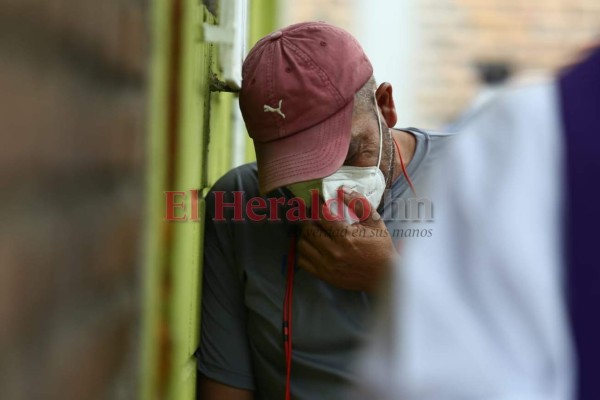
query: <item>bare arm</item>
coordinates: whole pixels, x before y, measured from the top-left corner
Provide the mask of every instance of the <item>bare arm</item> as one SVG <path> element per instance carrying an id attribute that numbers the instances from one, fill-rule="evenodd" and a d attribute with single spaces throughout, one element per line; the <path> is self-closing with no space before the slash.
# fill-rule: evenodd
<path id="1" fill-rule="evenodd" d="M 198 398 L 202 400 L 254 400 L 254 392 L 249 390 L 237 388 L 223 384 L 200 375 L 199 380 L 199 389 Z"/>

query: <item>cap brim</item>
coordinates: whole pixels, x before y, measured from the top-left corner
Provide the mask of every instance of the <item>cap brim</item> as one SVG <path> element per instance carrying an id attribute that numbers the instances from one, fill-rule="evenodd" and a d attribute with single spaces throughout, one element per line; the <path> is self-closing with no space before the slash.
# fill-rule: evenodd
<path id="1" fill-rule="evenodd" d="M 280 187 L 299 182 L 322 178 L 331 174 L 341 167 L 346 157 L 350 141 L 351 134 L 352 116 L 354 102 L 353 99 L 336 113 L 326 120 L 303 131 L 280 139 L 264 143 L 254 142 L 257 158 L 260 193 L 265 194 Z"/>

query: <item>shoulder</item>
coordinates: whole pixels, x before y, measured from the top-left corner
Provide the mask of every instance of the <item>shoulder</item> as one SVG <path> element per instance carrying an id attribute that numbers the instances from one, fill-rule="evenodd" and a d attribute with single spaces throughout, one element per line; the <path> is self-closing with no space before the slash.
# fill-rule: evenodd
<path id="1" fill-rule="evenodd" d="M 237 199 L 235 192 L 242 192 L 245 198 L 259 196 L 258 173 L 256 163 L 252 162 L 233 168 L 216 181 L 204 198 L 206 202 L 207 211 L 210 215 L 214 209 L 217 199 L 223 202 L 230 203 Z"/>
<path id="2" fill-rule="evenodd" d="M 233 218 L 234 213 L 230 205 L 231 203 L 235 207 L 241 206 L 238 212 L 245 218 L 245 207 L 249 201 L 260 198 L 265 199 L 271 197 L 278 198 L 285 197 L 286 193 L 284 189 L 277 189 L 265 195 L 261 195 L 259 188 L 258 171 L 256 162 L 252 162 L 233 168 L 216 181 L 209 191 L 204 197 L 206 204 L 206 208 L 209 215 L 215 210 L 220 207 L 225 207 L 224 214 L 227 218 Z M 280 202 L 274 202 L 279 206 Z"/>
<path id="3" fill-rule="evenodd" d="M 439 158 L 440 156 L 457 135 L 455 130 L 447 130 L 441 131 L 412 127 L 400 129 L 414 135 L 417 141 L 417 147 L 415 151 L 415 161 L 418 165 L 421 161 L 428 163 L 435 159 Z"/>
<path id="4" fill-rule="evenodd" d="M 427 129 L 412 127 L 406 128 L 401 128 L 401 130 L 408 131 L 417 136 L 421 136 L 427 138 L 433 139 L 448 138 L 453 136 L 456 134 L 456 130 L 452 129 L 445 130 L 443 131 Z"/>
<path id="5" fill-rule="evenodd" d="M 401 128 L 401 130 L 409 132 L 415 136 L 418 142 L 423 142 L 425 146 L 429 151 L 433 147 L 434 149 L 438 147 L 445 147 L 445 145 L 453 140 L 456 135 L 457 131 L 451 128 L 443 130 L 435 130 L 412 127 L 406 128 Z"/>
<path id="6" fill-rule="evenodd" d="M 254 195 L 258 195 L 259 190 L 258 181 L 258 174 L 256 162 L 251 162 L 232 169 L 225 174 L 215 182 L 211 189 L 211 192 L 218 191 L 224 191 L 228 192 L 235 191 L 242 191 Z"/>

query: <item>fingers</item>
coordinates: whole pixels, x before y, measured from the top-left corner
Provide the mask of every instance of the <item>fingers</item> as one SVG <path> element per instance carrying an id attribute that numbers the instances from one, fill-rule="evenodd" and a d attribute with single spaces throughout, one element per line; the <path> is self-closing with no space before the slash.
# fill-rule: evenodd
<path id="1" fill-rule="evenodd" d="M 368 199 L 358 192 L 349 190 L 344 187 L 344 202 L 350 210 L 353 210 L 361 224 L 365 225 L 376 226 L 380 225 L 381 217 L 377 211 L 370 203 Z"/>
<path id="2" fill-rule="evenodd" d="M 323 210 L 324 217 L 315 222 L 323 229 L 328 232 L 333 232 L 342 230 L 350 225 L 344 220 L 343 213 L 341 215 L 333 217 L 333 213 L 325 203 L 322 208 Z M 358 220 L 358 218 L 355 219 Z"/>
<path id="3" fill-rule="evenodd" d="M 328 232 L 339 232 L 347 229 L 352 226 L 358 226 L 357 222 L 363 226 L 380 227 L 383 223 L 380 215 L 374 207 L 370 204 L 369 200 L 360 193 L 341 186 L 339 195 L 339 199 L 343 200 L 344 206 L 355 221 L 353 224 L 349 224 L 344 218 L 331 217 L 334 213 L 329 209 L 328 204 L 322 204 L 323 217 L 316 221 L 320 226 Z M 340 210 L 335 210 L 335 215 L 340 214 Z"/>
<path id="4" fill-rule="evenodd" d="M 318 222 L 325 229 L 329 231 L 346 229 L 357 222 L 366 220 L 369 216 L 371 207 L 369 201 L 359 193 L 342 186 L 338 190 L 338 196 L 333 203 L 326 203 L 322 206 L 323 216 Z M 353 222 L 347 222 L 343 214 L 347 213 Z"/>
<path id="5" fill-rule="evenodd" d="M 325 268 L 325 264 L 329 259 L 329 249 L 333 248 L 335 244 L 326 231 L 321 228 L 318 224 L 312 223 L 307 223 L 302 225 L 302 234 L 298 242 L 298 258 L 297 263 L 298 267 L 303 269 L 313 274 L 321 279 Z"/>
<path id="6" fill-rule="evenodd" d="M 328 204 L 321 201 L 319 203 L 319 208 L 321 211 L 320 218 L 317 220 L 313 220 L 314 223 L 318 225 L 322 228 L 331 236 L 333 236 L 329 233 L 339 231 L 348 226 L 347 222 L 343 219 L 343 214 L 338 216 L 339 210 L 331 210 Z M 338 198 L 339 199 L 343 200 L 342 193 L 340 189 L 340 194 Z M 337 203 L 333 203 L 333 207 L 337 207 Z"/>
<path id="7" fill-rule="evenodd" d="M 370 216 L 372 207 L 368 199 L 358 192 L 343 188 L 344 198 L 344 202 L 348 207 L 356 216 L 361 222 L 366 219 Z"/>
<path id="8" fill-rule="evenodd" d="M 298 267 L 318 276 L 318 266 L 322 257 L 322 256 L 318 249 L 311 244 L 310 242 L 303 238 L 301 238 L 298 243 L 298 256 L 297 263 Z"/>
<path id="9" fill-rule="evenodd" d="M 334 245 L 332 237 L 336 236 L 336 232 L 332 230 L 329 230 L 324 227 L 318 222 L 307 222 L 302 224 L 301 239 L 309 242 L 312 246 L 326 249 L 328 245 L 329 246 Z"/>

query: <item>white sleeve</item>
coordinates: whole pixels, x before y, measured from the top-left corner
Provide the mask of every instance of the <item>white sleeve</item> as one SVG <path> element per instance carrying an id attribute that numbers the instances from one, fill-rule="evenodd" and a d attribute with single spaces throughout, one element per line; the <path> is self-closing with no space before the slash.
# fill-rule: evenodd
<path id="1" fill-rule="evenodd" d="M 572 398 L 573 364 L 562 290 L 560 233 L 561 213 L 561 151 L 559 125 L 556 120 L 555 86 L 548 84 L 527 88 L 512 89 L 490 104 L 463 127 L 463 133 L 431 178 L 431 190 L 434 207 L 433 235 L 429 238 L 416 238 L 406 243 L 402 264 L 398 266 L 383 296 L 382 306 L 375 322 L 374 336 L 360 365 L 362 379 L 361 398 L 417 400 L 469 400 L 473 399 L 514 400 L 567 400 Z"/>

